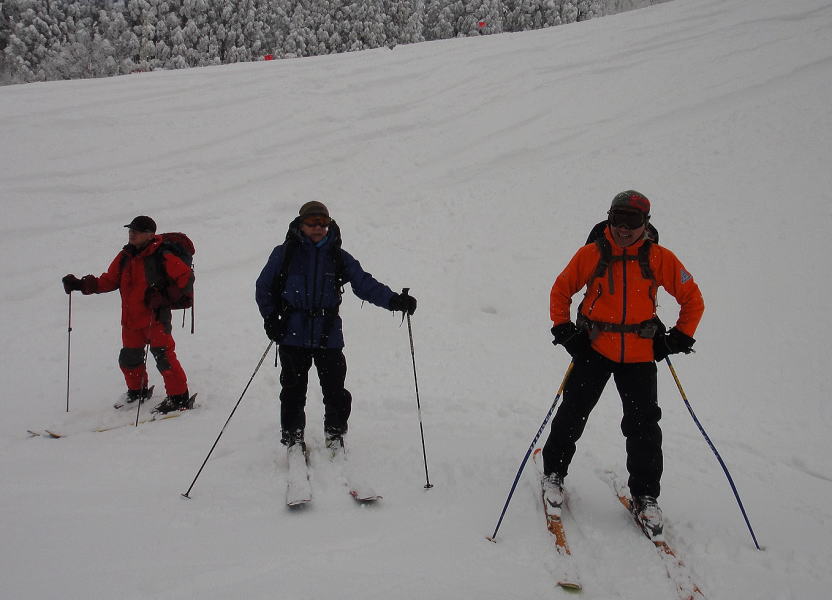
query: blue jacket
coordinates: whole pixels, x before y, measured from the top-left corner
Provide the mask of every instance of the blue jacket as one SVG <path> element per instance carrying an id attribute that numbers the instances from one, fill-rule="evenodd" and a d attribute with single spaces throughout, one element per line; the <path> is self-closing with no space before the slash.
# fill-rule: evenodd
<path id="1" fill-rule="evenodd" d="M 336 280 L 335 253 L 340 250 L 343 262 L 343 278 L 350 283 L 355 296 L 383 308 L 388 308 L 394 292 L 362 269 L 360 263 L 348 253 L 340 248 L 340 231 L 333 221 L 327 237 L 316 245 L 299 231 L 296 218 L 290 227 L 285 243 L 275 247 L 256 282 L 256 301 L 263 319 L 278 311 L 280 300 L 274 297 L 273 288 L 282 266 L 287 244 L 298 244 L 292 254 L 282 297 L 286 307 L 284 331 L 277 344 L 310 348 L 342 348 L 344 344 L 341 318 L 335 311 L 342 301 Z"/>

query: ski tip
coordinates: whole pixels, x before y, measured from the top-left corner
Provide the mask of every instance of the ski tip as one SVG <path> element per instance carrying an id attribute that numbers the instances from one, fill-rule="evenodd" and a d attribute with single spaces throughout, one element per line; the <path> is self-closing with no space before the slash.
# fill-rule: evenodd
<path id="1" fill-rule="evenodd" d="M 384 498 L 379 495 L 375 494 L 367 495 L 362 495 L 356 491 L 351 491 L 350 494 L 358 503 L 363 504 L 372 504 Z"/>
<path id="2" fill-rule="evenodd" d="M 557 585 L 566 591 L 574 593 L 582 592 L 582 586 L 580 583 L 573 581 L 558 581 Z"/>

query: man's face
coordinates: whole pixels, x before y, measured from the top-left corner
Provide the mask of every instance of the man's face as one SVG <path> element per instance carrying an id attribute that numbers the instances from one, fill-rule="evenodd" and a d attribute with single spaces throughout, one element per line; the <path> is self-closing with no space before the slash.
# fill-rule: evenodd
<path id="1" fill-rule="evenodd" d="M 609 221 L 611 233 L 615 243 L 621 247 L 627 247 L 637 242 L 643 238 L 646 227 L 647 219 L 644 214 L 637 211 L 625 211 L 617 210 L 609 212 Z"/>
<path id="2" fill-rule="evenodd" d="M 300 226 L 301 232 L 314 243 L 318 243 L 327 235 L 330 222 L 330 218 L 323 216 L 311 216 L 302 220 Z"/>
<path id="3" fill-rule="evenodd" d="M 138 249 L 142 248 L 155 237 L 155 233 L 137 231 L 129 228 L 128 233 L 128 243 Z"/>

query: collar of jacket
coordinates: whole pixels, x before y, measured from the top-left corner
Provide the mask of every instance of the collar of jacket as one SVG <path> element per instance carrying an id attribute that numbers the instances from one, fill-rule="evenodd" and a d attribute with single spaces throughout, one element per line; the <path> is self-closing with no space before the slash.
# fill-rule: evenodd
<path id="1" fill-rule="evenodd" d="M 130 244 L 126 244 L 123 248 L 124 252 L 131 257 L 141 256 L 143 257 L 154 253 L 162 241 L 162 237 L 159 235 L 155 235 L 153 239 L 149 241 L 145 247 L 141 249 L 136 248 Z"/>

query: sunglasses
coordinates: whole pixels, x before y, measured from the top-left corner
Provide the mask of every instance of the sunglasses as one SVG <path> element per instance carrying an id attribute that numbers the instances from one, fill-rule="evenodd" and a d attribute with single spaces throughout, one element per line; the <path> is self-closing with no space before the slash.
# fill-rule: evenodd
<path id="1" fill-rule="evenodd" d="M 302 224 L 308 227 L 317 227 L 328 228 L 331 222 L 331 219 L 323 217 L 315 217 L 317 218 L 312 218 L 302 221 Z"/>
<path id="2" fill-rule="evenodd" d="M 609 217 L 610 226 L 631 229 L 636 229 L 646 224 L 647 218 L 643 213 L 626 211 L 611 211 L 608 213 Z"/>

